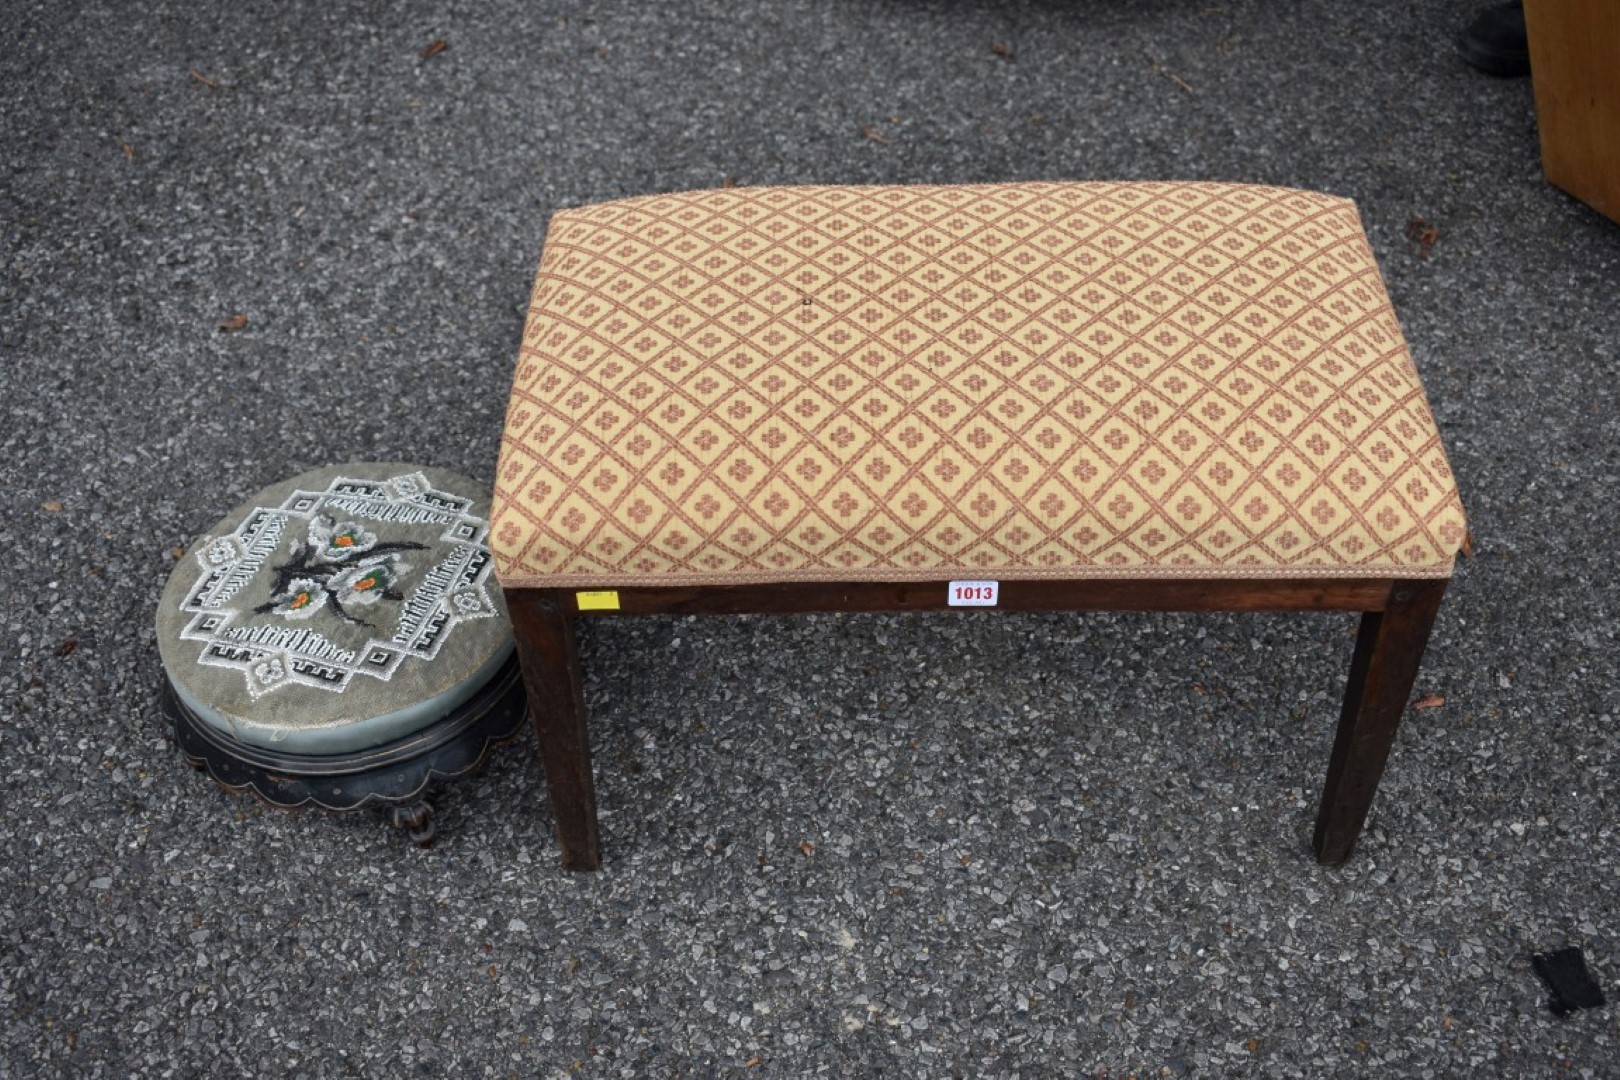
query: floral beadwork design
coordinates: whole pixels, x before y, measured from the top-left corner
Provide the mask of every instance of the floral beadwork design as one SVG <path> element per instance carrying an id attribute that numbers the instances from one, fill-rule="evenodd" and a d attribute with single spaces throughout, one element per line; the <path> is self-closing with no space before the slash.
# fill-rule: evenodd
<path id="1" fill-rule="evenodd" d="M 272 687 L 286 679 L 287 675 L 286 667 L 281 658 L 277 657 L 272 657 L 252 666 L 252 674 L 261 686 Z"/>
<path id="2" fill-rule="evenodd" d="M 311 521 L 308 534 L 310 545 L 315 548 L 315 557 L 319 562 L 334 563 L 347 561 L 354 556 L 372 550 L 377 544 L 377 535 L 352 522 L 337 523 L 329 516 L 319 515 Z"/>
<path id="3" fill-rule="evenodd" d="M 310 520 L 306 540 L 294 541 L 287 562 L 275 567 L 270 600 L 252 609 L 257 613 L 271 613 L 293 620 L 309 619 L 328 605 L 341 619 L 364 626 L 371 625 L 350 612 L 349 607 L 369 607 L 384 599 L 396 602 L 405 599 L 397 586 L 412 567 L 399 556 L 402 551 L 425 550 L 425 545 L 408 541 L 379 542 L 378 536 L 352 521 L 339 522 L 323 513 Z"/>
<path id="4" fill-rule="evenodd" d="M 387 472 L 364 465 L 359 474 L 327 470 L 299 479 L 272 500 L 254 500 L 231 529 L 197 544 L 196 573 L 177 606 L 189 619 L 178 638 L 200 644 L 199 666 L 239 671 L 252 700 L 298 688 L 340 695 L 356 681 L 388 684 L 403 666 L 435 661 L 451 636 L 464 639 L 470 655 L 509 639 L 487 545 L 488 524 L 463 477 L 439 487 L 423 471 Z"/>
<path id="5" fill-rule="evenodd" d="M 371 605 L 384 598 L 400 599 L 395 586 L 409 567 L 392 554 L 366 559 L 359 565 L 332 577 L 329 587 L 343 604 Z"/>
<path id="6" fill-rule="evenodd" d="M 203 548 L 204 566 L 211 567 L 227 566 L 240 560 L 244 554 L 240 542 L 233 536 L 212 538 Z"/>
<path id="7" fill-rule="evenodd" d="M 293 580 L 284 592 L 271 601 L 267 609 L 286 618 L 302 620 L 313 617 L 327 602 L 327 593 L 321 582 L 315 579 L 306 577 Z"/>

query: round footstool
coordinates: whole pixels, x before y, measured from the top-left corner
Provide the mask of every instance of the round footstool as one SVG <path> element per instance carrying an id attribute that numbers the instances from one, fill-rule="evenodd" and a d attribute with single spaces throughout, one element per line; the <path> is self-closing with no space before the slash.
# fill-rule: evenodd
<path id="1" fill-rule="evenodd" d="M 155 619 L 164 673 L 163 706 L 186 758 L 228 789 L 250 790 L 274 805 L 348 811 L 374 806 L 424 846 L 434 838 L 431 786 L 478 769 L 494 746 L 520 735 L 526 709 L 502 595 L 491 575 L 487 493 L 455 473 L 415 465 L 367 463 L 317 469 L 259 492 L 195 542 L 170 577 Z"/>

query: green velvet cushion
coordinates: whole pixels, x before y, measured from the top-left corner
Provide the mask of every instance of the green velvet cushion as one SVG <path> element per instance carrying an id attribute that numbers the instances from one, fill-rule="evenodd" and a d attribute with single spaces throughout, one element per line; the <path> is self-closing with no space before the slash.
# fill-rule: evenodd
<path id="1" fill-rule="evenodd" d="M 512 639 L 501 592 L 491 576 L 487 493 L 461 475 L 416 465 L 369 463 L 323 468 L 265 489 L 227 516 L 193 545 L 167 582 L 156 619 L 164 669 L 180 698 L 199 718 L 243 742 L 297 754 L 333 754 L 363 750 L 413 734 L 447 716 L 488 680 L 512 652 Z"/>

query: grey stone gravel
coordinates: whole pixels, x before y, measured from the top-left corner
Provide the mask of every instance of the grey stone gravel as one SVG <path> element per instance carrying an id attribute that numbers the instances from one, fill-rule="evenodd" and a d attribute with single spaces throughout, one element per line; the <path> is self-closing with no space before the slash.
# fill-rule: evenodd
<path id="1" fill-rule="evenodd" d="M 1616 1008 L 1552 1018 L 1527 956 L 1573 943 L 1620 997 L 1617 801 L 1620 228 L 1541 182 L 1530 85 L 1471 73 L 1450 45 L 1475 3 L 1102 3 L 249 3 L 10 3 L 0 24 L 0 257 L 0 588 L 0 1076 L 578 1076 L 1613 1076 L 1620 1073 Z M 1321 188 L 1357 199 L 1451 447 L 1477 543 L 1451 591 L 1418 687 L 1447 704 L 1409 716 L 1356 858 L 1331 872 L 1308 859 L 1308 835 L 1354 627 L 1347 617 L 953 615 L 596 621 L 582 635 L 608 863 L 598 876 L 561 873 L 532 749 L 518 744 L 443 798 L 439 848 L 422 853 L 372 819 L 281 813 L 215 789 L 183 764 L 160 723 L 151 611 L 179 546 L 257 488 L 329 461 L 414 459 L 490 480 L 523 305 L 551 209 L 628 194 L 739 183 L 1197 177 Z M 1404 237 L 1413 216 L 1440 230 L 1427 260 Z"/>

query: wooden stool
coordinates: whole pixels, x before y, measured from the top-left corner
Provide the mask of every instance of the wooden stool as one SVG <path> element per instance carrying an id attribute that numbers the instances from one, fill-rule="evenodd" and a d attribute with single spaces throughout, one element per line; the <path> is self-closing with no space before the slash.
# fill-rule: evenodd
<path id="1" fill-rule="evenodd" d="M 916 610 L 977 606 L 1017 610 L 1354 611 L 1364 613 L 1313 842 L 1322 863 L 1349 856 L 1380 778 L 1466 525 L 1441 441 L 1352 202 L 1288 189 L 1201 183 L 1035 183 L 992 186 L 738 189 L 639 198 L 558 212 L 551 222 L 517 367 L 498 469 L 491 544 L 513 622 L 566 867 L 600 866 L 592 770 L 571 624 L 575 618 L 634 614 Z"/>
<path id="2" fill-rule="evenodd" d="M 492 580 L 487 497 L 480 485 L 449 471 L 399 463 L 353 463 L 314 470 L 262 490 L 218 522 L 175 567 L 159 604 L 155 626 L 165 674 L 161 704 L 186 759 L 229 790 L 249 790 L 272 805 L 289 808 L 313 805 L 337 812 L 376 808 L 423 846 L 435 839 L 432 788 L 481 767 L 494 747 L 522 734 L 525 703 L 501 593 Z"/>

